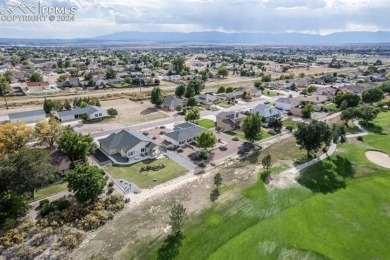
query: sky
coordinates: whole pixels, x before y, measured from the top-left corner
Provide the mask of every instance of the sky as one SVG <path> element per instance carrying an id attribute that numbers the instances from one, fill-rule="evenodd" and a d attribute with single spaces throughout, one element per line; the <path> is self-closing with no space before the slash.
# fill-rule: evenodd
<path id="1" fill-rule="evenodd" d="M 19 3 L 38 6 L 38 0 L 30 1 L 0 0 L 0 38 L 54 38 L 58 39 L 85 38 L 125 31 L 166 32 L 189 32 L 208 31 L 233 32 L 295 32 L 326 35 L 334 32 L 353 31 L 390 31 L 390 0 L 130 0 L 126 1 L 118 0 L 56 0 L 52 1 L 40 0 L 40 7 L 75 7 L 78 12 L 74 15 L 75 21 L 49 21 L 47 16 L 45 21 L 4 21 L 4 16 L 11 16 L 11 14 L 5 13 L 1 15 L 7 8 L 12 7 Z M 21 15 L 20 10 L 14 10 L 12 15 Z"/>

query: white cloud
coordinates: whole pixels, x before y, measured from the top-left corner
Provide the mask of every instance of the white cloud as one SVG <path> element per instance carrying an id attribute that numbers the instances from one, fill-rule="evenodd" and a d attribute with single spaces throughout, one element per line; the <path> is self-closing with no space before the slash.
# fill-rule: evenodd
<path id="1" fill-rule="evenodd" d="M 77 6 L 76 22 L 44 23 L 10 23 L 0 22 L 0 37 L 21 37 L 62 38 L 87 37 L 106 34 L 121 31 L 179 31 L 183 32 L 209 30 L 213 30 L 229 32 L 249 31 L 258 32 L 295 32 L 318 33 L 324 34 L 334 32 L 351 30 L 352 31 L 366 30 L 370 31 L 385 30 L 390 30 L 389 21 L 390 6 L 387 0 L 183 0 L 134 0 L 130 1 L 114 0 L 53 0 L 40 0 L 47 5 L 56 6 Z M 0 0 L 0 12 L 2 7 L 12 5 L 16 0 Z M 36 3 L 36 1 L 27 0 L 26 2 Z"/>

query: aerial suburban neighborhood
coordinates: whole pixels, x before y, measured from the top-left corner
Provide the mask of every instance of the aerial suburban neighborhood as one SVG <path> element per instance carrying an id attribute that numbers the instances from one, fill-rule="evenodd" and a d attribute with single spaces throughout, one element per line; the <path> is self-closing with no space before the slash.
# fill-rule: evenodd
<path id="1" fill-rule="evenodd" d="M 390 35 L 388 31 L 359 32 L 355 30 L 324 34 L 298 33 L 294 31 L 263 33 L 220 29 L 222 32 L 119 32 L 105 35 L 99 31 L 94 38 L 76 37 L 0 36 L 0 259 L 314 259 L 389 259 L 390 201 Z M 32 9 L 28 3 L 21 3 L 4 11 L 0 22 L 8 21 L 8 13 Z M 261 8 L 300 11 L 300 3 L 295 8 L 274 6 L 279 1 L 264 1 Z M 128 17 L 120 16 L 118 6 L 109 12 L 126 25 Z M 240 8 L 247 5 L 239 2 L 230 5 Z M 133 16 L 141 20 L 145 10 Z M 0 27 L 2 35 L 10 31 Z M 205 5 L 193 2 L 188 6 Z M 58 17 L 69 17 L 69 12 Z"/>

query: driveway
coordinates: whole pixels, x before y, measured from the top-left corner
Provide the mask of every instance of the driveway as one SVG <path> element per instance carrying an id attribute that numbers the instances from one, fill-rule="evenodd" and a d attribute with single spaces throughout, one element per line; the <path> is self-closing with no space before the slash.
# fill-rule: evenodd
<path id="1" fill-rule="evenodd" d="M 197 165 L 196 165 L 189 160 L 184 158 L 176 153 L 176 152 L 168 150 L 165 154 L 166 156 L 180 165 L 185 168 L 189 171 L 192 171 L 196 169 L 197 167 Z"/>

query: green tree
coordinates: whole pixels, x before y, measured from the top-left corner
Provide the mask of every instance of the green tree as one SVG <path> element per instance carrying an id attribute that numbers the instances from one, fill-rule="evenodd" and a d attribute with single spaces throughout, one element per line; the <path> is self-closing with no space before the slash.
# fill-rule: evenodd
<path id="1" fill-rule="evenodd" d="M 193 122 L 197 120 L 199 120 L 200 116 L 200 114 L 198 110 L 194 109 L 187 111 L 186 115 L 185 116 L 185 120 L 188 121 Z"/>
<path id="2" fill-rule="evenodd" d="M 70 101 L 67 99 L 65 99 L 64 102 L 63 106 L 66 110 L 70 110 L 72 106 L 71 105 Z"/>
<path id="3" fill-rule="evenodd" d="M 380 86 L 380 88 L 381 88 L 383 92 L 390 93 L 390 81 L 385 81 L 387 82 L 383 82 Z M 389 71 L 388 77 L 390 80 L 390 73 Z"/>
<path id="4" fill-rule="evenodd" d="M 268 124 L 268 127 L 272 128 L 275 132 L 280 132 L 283 126 L 283 125 L 280 119 L 271 119 Z"/>
<path id="5" fill-rule="evenodd" d="M 161 89 L 158 87 L 154 87 L 152 91 L 151 92 L 151 103 L 159 107 L 161 106 L 164 100 L 163 96 L 162 95 Z"/>
<path id="6" fill-rule="evenodd" d="M 265 169 L 267 174 L 271 173 L 270 172 L 270 169 L 272 165 L 272 158 L 270 154 L 266 155 L 262 160 L 262 165 L 264 169 Z"/>
<path id="7" fill-rule="evenodd" d="M 71 127 L 67 127 L 63 132 L 58 142 L 59 148 L 64 154 L 68 155 L 72 162 L 73 161 L 81 160 L 85 161 L 87 156 L 93 153 L 96 148 L 96 144 L 95 144 L 92 136 L 88 134 L 89 135 L 84 135 L 80 133 L 75 132 Z"/>
<path id="8" fill-rule="evenodd" d="M 332 127 L 333 142 L 336 143 L 345 143 L 346 141 L 347 127 L 344 125 L 339 125 L 333 124 Z"/>
<path id="9" fill-rule="evenodd" d="M 196 137 L 197 143 L 199 147 L 205 149 L 213 147 L 217 142 L 217 138 L 215 134 L 211 131 L 206 130 L 204 131 L 199 133 Z"/>
<path id="10" fill-rule="evenodd" d="M 114 108 L 108 108 L 107 110 L 107 114 L 112 117 L 116 117 L 114 116 L 118 115 L 118 111 Z"/>
<path id="11" fill-rule="evenodd" d="M 4 93 L 8 93 L 10 89 L 10 85 L 6 77 L 2 74 L 0 74 L 0 95 L 3 96 L 6 94 Z"/>
<path id="12" fill-rule="evenodd" d="M 106 184 L 106 181 L 104 177 L 104 171 L 94 166 L 86 164 L 78 164 L 74 169 L 70 171 L 66 174 L 65 179 L 68 183 L 68 189 L 76 194 L 75 195 L 78 202 L 82 203 L 96 200 L 103 191 Z"/>
<path id="13" fill-rule="evenodd" d="M 30 82 L 41 82 L 43 80 L 43 76 L 38 72 L 34 72 L 28 77 Z"/>
<path id="14" fill-rule="evenodd" d="M 231 93 L 235 90 L 231 87 L 227 87 L 226 89 L 226 93 Z"/>
<path id="15" fill-rule="evenodd" d="M 221 75 L 224 79 L 228 74 L 228 70 L 226 66 L 222 66 L 218 68 L 218 75 Z"/>
<path id="16" fill-rule="evenodd" d="M 347 100 L 343 100 L 340 105 L 340 107 L 339 107 L 341 111 L 342 111 L 348 108 L 348 101 Z"/>
<path id="17" fill-rule="evenodd" d="M 184 68 L 184 57 L 178 55 L 174 57 L 172 61 L 173 70 L 177 73 L 175 74 L 180 74 Z"/>
<path id="18" fill-rule="evenodd" d="M 339 91 L 334 99 L 334 102 L 339 108 L 341 104 L 345 99 L 348 103 L 348 107 L 357 107 L 360 101 L 360 97 L 359 95 L 347 92 L 348 93 L 344 93 L 341 91 Z"/>
<path id="19" fill-rule="evenodd" d="M 187 101 L 187 106 L 189 107 L 193 107 L 197 105 L 197 102 L 195 98 L 194 97 L 190 97 Z"/>
<path id="20" fill-rule="evenodd" d="M 54 146 L 55 142 L 57 142 L 59 139 L 62 133 L 64 128 L 63 127 L 54 117 L 52 117 L 48 120 L 42 120 L 36 123 L 35 128 L 35 137 L 37 138 L 38 144 L 43 145 L 50 147 Z"/>
<path id="21" fill-rule="evenodd" d="M 260 113 L 254 113 L 244 118 L 243 123 L 242 129 L 245 135 L 246 139 L 247 139 L 252 142 L 256 141 L 261 139 L 261 130 L 263 119 L 259 114 Z"/>
<path id="22" fill-rule="evenodd" d="M 309 103 L 310 104 L 306 104 L 302 110 L 302 117 L 305 118 L 311 118 L 311 115 L 314 110 L 313 105 Z"/>
<path id="23" fill-rule="evenodd" d="M 176 88 L 175 93 L 175 95 L 180 98 L 184 96 L 186 92 L 186 85 L 182 83 Z"/>
<path id="24" fill-rule="evenodd" d="M 222 184 L 223 179 L 221 174 L 219 173 L 217 173 L 214 177 L 214 184 L 217 190 L 219 190 L 219 188 Z"/>
<path id="25" fill-rule="evenodd" d="M 312 152 L 315 152 L 319 150 L 323 144 L 329 145 L 332 139 L 332 132 L 330 128 L 326 123 L 319 121 L 313 120 L 308 124 L 302 123 L 298 124 L 298 128 L 294 133 L 295 139 L 296 137 L 297 144 L 301 146 L 301 149 L 305 149 L 307 152 L 307 156 L 310 157 Z"/>
<path id="26" fill-rule="evenodd" d="M 22 217 L 27 213 L 28 209 L 28 199 L 26 195 L 17 193 L 13 191 L 9 190 L 5 190 L 7 191 L 0 192 L 0 228 L 7 220 L 16 219 Z"/>
<path id="27" fill-rule="evenodd" d="M 54 105 L 52 101 L 53 100 L 47 99 L 45 98 L 43 105 L 43 109 L 47 115 L 48 114 L 52 111 Z"/>
<path id="28" fill-rule="evenodd" d="M 217 92 L 218 94 L 223 93 L 227 92 L 226 91 L 225 87 L 223 86 L 222 86 L 218 88 Z"/>
<path id="29" fill-rule="evenodd" d="M 204 88 L 205 86 L 203 81 L 199 79 L 191 79 L 188 83 L 187 88 L 189 88 L 193 87 L 194 90 L 196 95 L 200 94 L 200 93 Z"/>
<path id="30" fill-rule="evenodd" d="M 362 98 L 363 102 L 373 104 L 371 103 L 377 102 L 383 99 L 384 97 L 384 93 L 382 89 L 380 88 L 371 88 L 373 89 L 369 89 L 362 92 Z"/>
<path id="31" fill-rule="evenodd" d="M 380 111 L 378 108 L 371 106 L 364 106 L 362 107 L 357 109 L 356 113 L 358 117 L 362 119 L 366 125 L 368 122 L 373 120 L 376 118 Z"/>
<path id="32" fill-rule="evenodd" d="M 52 182 L 58 178 L 57 169 L 51 163 L 51 159 L 44 149 L 33 149 L 23 148 L 21 150 L 2 159 L 0 165 L 3 165 L 0 169 L 0 191 L 11 191 L 21 195 L 25 195 L 31 199 L 34 195 L 35 190 Z"/>
<path id="33" fill-rule="evenodd" d="M 348 126 L 348 122 L 356 117 L 356 113 L 355 108 L 354 108 L 351 107 L 346 109 L 341 112 L 340 119 L 344 121 L 346 126 L 347 124 Z"/>
<path id="34" fill-rule="evenodd" d="M 195 90 L 193 86 L 188 86 L 186 90 L 185 95 L 186 98 L 190 98 L 195 96 Z"/>
<path id="35" fill-rule="evenodd" d="M 317 87 L 313 85 L 309 86 L 307 90 L 309 92 L 307 93 L 312 93 L 316 91 L 317 89 Z"/>
<path id="36" fill-rule="evenodd" d="M 261 80 L 263 82 L 270 82 L 272 80 L 271 75 L 264 75 Z"/>
<path id="37" fill-rule="evenodd" d="M 259 89 L 261 87 L 262 83 L 261 81 L 255 81 L 254 83 L 254 87 L 258 88 Z"/>
<path id="38" fill-rule="evenodd" d="M 115 79 L 116 77 L 116 71 L 113 69 L 109 69 L 106 73 L 106 78 L 109 79 Z"/>
<path id="39" fill-rule="evenodd" d="M 177 233 L 181 233 L 182 230 L 187 220 L 187 215 L 186 210 L 182 204 L 175 204 L 172 209 L 169 217 L 170 219 L 170 224 L 172 229 L 172 233 L 174 234 Z"/>

